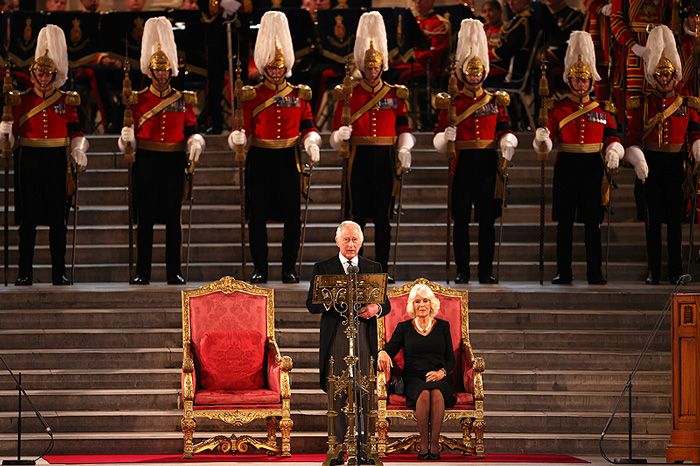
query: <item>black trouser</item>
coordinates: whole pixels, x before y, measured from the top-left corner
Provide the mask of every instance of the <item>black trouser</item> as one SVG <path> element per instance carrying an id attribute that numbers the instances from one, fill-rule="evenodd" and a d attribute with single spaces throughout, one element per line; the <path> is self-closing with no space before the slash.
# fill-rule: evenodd
<path id="1" fill-rule="evenodd" d="M 469 227 L 473 204 L 479 228 L 478 233 L 478 255 L 479 259 L 478 272 L 480 278 L 485 278 L 492 275 L 492 266 L 495 247 L 495 220 L 500 214 L 500 205 L 498 200 L 494 199 L 494 193 L 496 181 L 498 157 L 496 151 L 488 149 L 464 150 L 459 152 L 453 180 L 452 201 L 452 216 L 454 220 L 453 232 L 455 261 L 457 266 L 458 273 L 469 276 L 470 250 Z"/>
<path id="2" fill-rule="evenodd" d="M 300 215 L 300 196 L 301 192 L 298 167 L 298 156 L 296 148 L 271 149 L 252 147 L 246 161 L 245 183 L 246 189 L 246 205 L 248 216 L 249 237 L 252 259 L 256 270 L 266 271 L 268 266 L 268 243 L 266 225 L 268 220 L 284 221 L 284 235 L 282 243 L 282 264 L 285 271 L 294 270 L 300 245 L 301 228 Z"/>
<path id="3" fill-rule="evenodd" d="M 645 156 L 649 167 L 649 175 L 643 187 L 648 211 L 647 221 L 646 236 L 649 271 L 653 279 L 659 280 L 661 269 L 661 223 L 667 223 L 667 243 L 669 279 L 674 281 L 682 272 L 682 257 L 681 252 L 682 234 L 681 225 L 683 213 L 683 161 L 684 155 L 680 153 L 662 153 L 649 151 Z"/>
<path id="4" fill-rule="evenodd" d="M 394 177 L 394 165 L 393 146 L 356 146 L 350 182 L 351 214 L 352 218 L 363 230 L 370 219 L 374 222 L 375 230 L 375 260 L 381 264 L 384 272 L 388 272 L 388 265 L 391 237 L 390 215 L 392 200 L 392 193 Z"/>
<path id="5" fill-rule="evenodd" d="M 37 225 L 46 225 L 50 227 L 49 236 L 52 270 L 52 277 L 55 279 L 65 275 L 66 228 L 65 224 L 66 194 L 66 177 L 67 163 L 65 147 L 49 148 L 40 148 L 20 147 L 15 160 L 15 196 L 16 218 L 19 228 L 19 276 L 32 277 L 33 260 Z"/>
<path id="6" fill-rule="evenodd" d="M 137 275 L 150 280 L 152 261 L 153 229 L 155 223 L 164 223 L 166 230 L 166 274 L 168 278 L 181 274 L 181 207 L 186 159 L 185 152 L 161 152 L 138 149 L 134 166 L 134 175 L 136 210 L 138 224 L 137 241 Z"/>
<path id="7" fill-rule="evenodd" d="M 553 220 L 558 221 L 557 230 L 557 272 L 564 279 L 572 279 L 572 254 L 573 226 L 575 221 L 582 221 L 585 226 L 585 238 L 587 269 L 587 280 L 596 280 L 602 278 L 602 251 L 600 225 L 603 212 L 601 205 L 601 187 L 604 168 L 599 153 L 585 154 L 560 152 L 554 168 L 553 189 Z"/>

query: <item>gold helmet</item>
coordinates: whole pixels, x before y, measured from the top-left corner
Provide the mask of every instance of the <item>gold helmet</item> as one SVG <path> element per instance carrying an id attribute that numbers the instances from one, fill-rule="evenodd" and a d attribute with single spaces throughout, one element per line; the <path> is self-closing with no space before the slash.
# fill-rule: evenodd
<path id="1" fill-rule="evenodd" d="M 677 71 L 672 62 L 667 57 L 663 56 L 659 61 L 655 69 L 654 74 L 657 76 L 663 76 L 674 75 Z"/>
<path id="2" fill-rule="evenodd" d="M 591 69 L 587 63 L 582 60 L 581 55 L 579 55 L 577 60 L 569 69 L 567 73 L 567 78 L 569 79 L 573 78 L 586 79 L 592 79 L 593 75 L 592 74 Z"/>
<path id="3" fill-rule="evenodd" d="M 171 71 L 172 67 L 167 55 L 163 52 L 161 48 L 160 43 L 158 43 L 156 52 L 151 55 L 149 62 L 149 69 L 153 71 Z"/>
<path id="4" fill-rule="evenodd" d="M 54 61 L 49 57 L 49 52 L 47 48 L 42 56 L 41 55 L 36 58 L 31 66 L 31 71 L 40 71 L 44 73 L 57 73 L 58 69 Z"/>
<path id="5" fill-rule="evenodd" d="M 272 59 L 266 66 L 273 68 L 281 69 L 286 67 L 285 55 L 278 42 L 275 45 L 275 51 Z"/>
<path id="6" fill-rule="evenodd" d="M 382 55 L 380 51 L 374 48 L 374 41 L 370 40 L 369 48 L 365 51 L 364 58 L 364 64 L 365 68 L 369 67 L 376 68 L 382 68 L 383 64 L 383 60 Z"/>
<path id="7" fill-rule="evenodd" d="M 485 71 L 485 67 L 484 63 L 479 56 L 474 56 L 466 62 L 463 70 L 465 75 L 474 76 L 480 76 L 484 75 Z"/>

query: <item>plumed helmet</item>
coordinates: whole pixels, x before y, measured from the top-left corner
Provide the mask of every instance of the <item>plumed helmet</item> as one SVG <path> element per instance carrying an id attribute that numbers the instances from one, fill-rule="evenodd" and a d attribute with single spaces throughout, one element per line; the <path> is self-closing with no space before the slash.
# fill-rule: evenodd
<path id="1" fill-rule="evenodd" d="M 384 20 L 379 12 L 374 11 L 365 13 L 361 16 L 358 24 L 354 49 L 354 58 L 357 69 L 363 71 L 368 64 L 381 67 L 385 72 L 388 68 L 388 55 L 387 38 Z"/>
<path id="2" fill-rule="evenodd" d="M 67 49 L 65 35 L 62 29 L 55 25 L 48 25 L 41 29 L 38 35 L 34 61 L 32 65 L 32 69 L 46 71 L 44 72 L 55 73 L 55 78 L 51 84 L 56 89 L 60 88 L 65 82 L 67 78 L 68 62 Z"/>
<path id="3" fill-rule="evenodd" d="M 294 49 L 287 18 L 284 13 L 277 11 L 269 11 L 262 16 L 254 50 L 254 60 L 256 67 L 261 74 L 264 74 L 264 70 L 267 65 L 277 68 L 287 67 L 286 77 L 290 77 L 295 60 Z"/>
<path id="4" fill-rule="evenodd" d="M 601 79 L 596 69 L 596 60 L 593 42 L 591 36 L 588 32 L 580 31 L 575 31 L 571 33 L 565 57 L 565 64 L 563 77 L 564 81 L 568 83 L 570 78 L 574 77 L 582 79 L 591 79 L 598 82 Z"/>
<path id="5" fill-rule="evenodd" d="M 465 77 L 464 74 L 476 75 L 482 73 L 486 77 L 490 71 L 488 49 L 488 44 L 483 25 L 480 21 L 473 19 L 464 19 L 461 23 L 460 30 L 458 34 L 457 46 L 455 55 L 456 63 L 456 71 L 459 78 L 464 81 Z"/>
<path id="6" fill-rule="evenodd" d="M 666 25 L 661 25 L 654 28 L 649 34 L 643 56 L 645 64 L 645 75 L 648 82 L 652 84 L 656 82 L 655 75 L 662 74 L 674 74 L 679 79 L 682 75 L 682 67 L 681 60 L 676 47 L 675 37 L 670 29 Z"/>
<path id="7" fill-rule="evenodd" d="M 142 73 L 153 79 L 151 70 L 171 70 L 171 77 L 178 76 L 178 61 L 177 50 L 171 23 L 166 18 L 161 16 L 148 19 L 145 24 L 142 41 L 140 65 Z"/>

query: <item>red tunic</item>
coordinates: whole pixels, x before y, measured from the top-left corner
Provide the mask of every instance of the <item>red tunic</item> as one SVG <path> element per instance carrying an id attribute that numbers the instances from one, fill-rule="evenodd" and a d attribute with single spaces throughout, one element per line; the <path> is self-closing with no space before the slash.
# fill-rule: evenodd
<path id="1" fill-rule="evenodd" d="M 312 97 L 309 89 L 304 86 L 294 86 L 286 82 L 275 89 L 273 85 L 267 81 L 255 87 L 250 99 L 243 102 L 244 128 L 253 146 L 272 148 L 284 148 L 296 145 L 300 134 L 304 136 L 311 131 L 316 131 L 310 106 L 308 100 Z"/>
<path id="2" fill-rule="evenodd" d="M 373 89 L 364 80 L 360 80 L 359 84 L 354 86 L 350 103 L 351 114 L 354 114 L 373 99 L 379 93 L 387 92 L 381 99 L 355 121 L 351 123 L 352 127 L 352 134 L 351 143 L 361 145 L 393 145 L 397 136 L 405 132 L 411 132 L 407 117 L 407 111 L 405 102 L 408 92 L 405 87 L 390 85 L 382 81 Z M 334 117 L 334 130 L 343 125 L 341 120 L 343 104 L 342 98 L 336 105 Z"/>
<path id="3" fill-rule="evenodd" d="M 663 97 L 656 93 L 652 93 L 643 97 L 637 97 L 632 99 L 629 104 L 628 115 L 628 131 L 627 144 L 632 145 L 638 145 L 644 149 L 659 152 L 681 152 L 684 142 L 690 147 L 694 141 L 700 139 L 700 116 L 698 112 L 700 101 L 696 98 L 683 97 L 673 94 L 667 97 Z M 679 105 L 673 114 L 664 119 L 656 116 L 672 105 L 677 101 Z M 659 132 L 659 121 L 661 125 L 661 132 Z"/>
<path id="4" fill-rule="evenodd" d="M 556 102 L 550 101 L 545 104 L 548 108 L 548 127 L 551 139 L 558 142 L 559 152 L 580 153 L 598 153 L 612 143 L 620 141 L 617 131 L 617 126 L 614 115 L 607 109 L 605 104 L 601 104 L 587 97 L 581 102 L 575 96 L 569 95 Z M 587 108 L 590 107 L 586 112 L 567 122 L 566 121 L 574 113 Z"/>
<path id="5" fill-rule="evenodd" d="M 462 121 L 458 123 L 457 128 L 456 146 L 468 149 L 496 148 L 497 142 L 503 135 L 510 132 L 510 121 L 507 110 L 507 104 L 495 94 L 480 89 L 474 94 L 468 91 L 464 91 L 455 96 L 454 103 L 457 117 L 474 105 L 481 106 L 474 113 Z M 450 124 L 447 120 L 448 110 L 442 110 L 439 115 L 435 133 L 442 132 Z"/>
<path id="6" fill-rule="evenodd" d="M 431 75 L 437 77 L 440 73 L 445 59 L 450 46 L 451 34 L 451 28 L 449 20 L 438 14 L 432 11 L 426 16 L 416 18 L 420 28 L 429 43 L 429 48 L 424 50 L 418 49 L 414 50 L 414 55 L 417 62 L 426 70 L 430 62 Z"/>
<path id="7" fill-rule="evenodd" d="M 608 86 L 608 64 L 610 53 L 610 19 L 600 13 L 601 8 L 607 4 L 608 0 L 584 0 L 584 4 L 586 8 L 586 14 L 583 29 L 591 34 L 594 46 L 596 57 L 596 67 L 601 80 L 595 83 L 595 91 L 596 99 L 601 101 L 610 97 Z"/>
<path id="8" fill-rule="evenodd" d="M 686 31 L 685 33 L 678 38 L 681 60 L 683 67 L 683 74 L 682 81 L 679 87 L 682 94 L 696 96 L 698 95 L 697 83 L 698 79 L 697 72 L 698 72 L 696 58 L 693 52 L 695 36 Z"/>
<path id="9" fill-rule="evenodd" d="M 33 88 L 20 95 L 20 103 L 12 107 L 13 115 L 13 134 L 19 138 L 19 145 L 38 147 L 51 147 L 68 146 L 70 138 L 82 136 L 76 107 L 79 103 L 78 94 L 52 90 L 44 96 Z M 32 111 L 48 99 L 55 100 L 50 105 L 38 112 Z M 29 115 L 30 111 L 33 115 Z"/>
<path id="10" fill-rule="evenodd" d="M 170 87 L 161 93 L 152 86 L 137 93 L 137 103 L 131 106 L 136 133 L 137 147 L 148 150 L 165 151 L 183 151 L 186 138 L 196 132 L 196 120 L 192 104 L 194 100 L 193 95 L 186 92 L 178 91 Z M 153 114 L 156 107 L 166 100 L 173 100 L 168 105 Z"/>

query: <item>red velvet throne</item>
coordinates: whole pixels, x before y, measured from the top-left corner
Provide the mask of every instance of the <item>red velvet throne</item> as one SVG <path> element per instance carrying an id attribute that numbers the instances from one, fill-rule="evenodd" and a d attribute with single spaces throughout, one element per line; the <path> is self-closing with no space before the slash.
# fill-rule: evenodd
<path id="1" fill-rule="evenodd" d="M 388 291 L 392 311 L 388 316 L 378 319 L 378 347 L 380 351 L 389 340 L 399 322 L 411 319 L 406 312 L 408 296 L 412 287 L 417 284 L 425 284 L 432 290 L 440 302 L 440 309 L 436 317 L 449 321 L 456 362 L 452 375 L 457 401 L 455 406 L 445 411 L 444 420 L 460 420 L 463 435 L 461 441 L 449 438 L 441 435 L 440 440 L 441 447 L 457 450 L 466 455 L 474 455 L 478 458 L 485 457 L 484 438 L 485 425 L 483 404 L 484 396 L 482 377 L 485 366 L 483 358 L 474 356 L 469 338 L 468 315 L 468 295 L 466 290 L 456 290 L 447 288 L 422 278 Z M 386 383 L 387 375 L 379 371 L 377 379 L 378 414 L 377 421 L 378 443 L 378 452 L 381 457 L 396 451 L 405 451 L 412 448 L 417 451 L 418 435 L 412 435 L 388 444 L 388 432 L 391 418 L 410 419 L 415 420 L 414 412 L 406 406 L 404 395 L 389 394 Z M 393 375 L 400 375 L 403 364 L 403 350 L 394 359 Z"/>
<path id="2" fill-rule="evenodd" d="M 280 453 L 284 456 L 290 456 L 290 436 L 293 424 L 290 414 L 290 399 L 291 395 L 289 373 L 292 368 L 292 359 L 287 356 L 282 357 L 274 337 L 274 290 L 256 287 L 228 276 L 200 288 L 182 292 L 183 354 L 182 377 L 182 393 L 184 404 L 184 415 L 181 422 L 184 439 L 184 458 L 192 458 L 195 453 L 216 449 L 222 452 L 246 452 L 249 445 L 272 454 Z M 239 427 L 259 419 L 266 419 L 267 440 L 259 440 L 249 436 L 219 435 L 194 445 L 193 440 L 197 417 L 222 421 L 234 427 Z M 276 432 L 281 431 L 281 447 L 277 445 Z"/>

